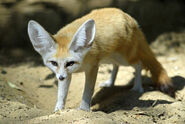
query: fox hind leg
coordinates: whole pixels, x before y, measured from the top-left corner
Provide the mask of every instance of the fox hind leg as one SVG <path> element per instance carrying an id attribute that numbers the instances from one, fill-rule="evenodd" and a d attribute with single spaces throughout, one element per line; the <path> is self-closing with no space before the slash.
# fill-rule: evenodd
<path id="1" fill-rule="evenodd" d="M 119 66 L 114 64 L 113 65 L 113 71 L 112 71 L 110 79 L 108 79 L 108 80 L 104 82 L 99 85 L 101 87 L 110 87 L 114 86 L 115 81 L 119 68 Z"/>
<path id="2" fill-rule="evenodd" d="M 132 89 L 130 89 L 138 92 L 141 93 L 145 92 L 144 91 L 142 85 L 141 76 L 142 66 L 140 62 L 134 66 L 135 68 L 135 76 L 134 85 Z"/>

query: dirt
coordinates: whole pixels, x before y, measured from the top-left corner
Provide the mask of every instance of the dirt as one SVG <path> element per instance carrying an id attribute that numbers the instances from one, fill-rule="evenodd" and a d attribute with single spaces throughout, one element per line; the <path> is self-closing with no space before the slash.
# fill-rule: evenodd
<path id="1" fill-rule="evenodd" d="M 134 76 L 134 70 L 130 67 L 121 67 L 116 80 L 115 87 L 109 88 L 100 88 L 99 84 L 109 78 L 111 70 L 111 65 L 101 65 L 99 71 L 92 103 L 91 111 L 87 112 L 77 109 L 80 105 L 84 84 L 84 73 L 77 73 L 73 75 L 72 82 L 70 87 L 65 109 L 56 113 L 53 112 L 55 106 L 57 94 L 57 83 L 55 77 L 49 69 L 42 64 L 41 57 L 36 54 L 36 52 L 30 53 L 22 49 L 1 50 L 0 55 L 0 124 L 24 123 L 28 123 L 32 124 L 37 123 L 49 124 L 60 123 L 64 124 L 69 123 L 79 124 L 83 123 L 94 124 L 106 124 L 110 123 L 121 124 L 150 124 L 154 123 L 161 124 L 184 124 L 185 122 L 185 76 L 185 31 L 181 31 L 179 32 L 172 32 L 159 35 L 151 46 L 157 57 L 157 58 L 163 65 L 166 69 L 170 77 L 172 78 L 175 90 L 175 98 L 169 96 L 157 90 L 150 80 L 148 72 L 144 71 L 142 72 L 142 76 L 144 91 L 145 92 L 141 94 L 130 90 L 133 84 Z"/>

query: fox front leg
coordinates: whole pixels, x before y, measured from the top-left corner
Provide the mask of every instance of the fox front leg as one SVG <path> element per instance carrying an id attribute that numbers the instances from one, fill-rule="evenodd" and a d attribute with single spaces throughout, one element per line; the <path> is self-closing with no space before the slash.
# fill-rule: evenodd
<path id="1" fill-rule="evenodd" d="M 71 75 L 67 77 L 67 78 L 62 81 L 58 80 L 58 95 L 57 102 L 55 108 L 54 112 L 55 110 L 55 112 L 59 110 L 62 110 L 64 107 L 68 91 L 71 80 Z"/>
<path id="2" fill-rule="evenodd" d="M 80 109 L 87 111 L 90 111 L 91 101 L 92 96 L 94 91 L 94 88 L 97 76 L 98 68 L 99 67 L 90 67 L 92 68 L 87 71 L 85 71 L 85 86 L 83 94 L 82 101 L 80 105 Z"/>

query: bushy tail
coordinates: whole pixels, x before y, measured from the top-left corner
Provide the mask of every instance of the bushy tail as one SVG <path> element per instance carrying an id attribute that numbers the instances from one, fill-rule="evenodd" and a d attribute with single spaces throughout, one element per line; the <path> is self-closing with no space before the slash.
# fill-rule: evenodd
<path id="1" fill-rule="evenodd" d="M 138 54 L 141 62 L 142 62 L 142 65 L 149 70 L 150 70 L 151 74 L 152 74 L 152 78 L 153 82 L 157 85 L 160 90 L 173 96 L 174 96 L 173 85 L 171 80 L 168 75 L 166 71 L 158 61 L 155 57 L 154 53 L 152 51 L 149 47 L 149 46 L 146 41 L 143 34 L 139 36 L 143 36 L 143 38 L 140 39 L 143 41 L 140 41 L 138 50 Z M 140 33 L 142 33 L 141 31 Z"/>

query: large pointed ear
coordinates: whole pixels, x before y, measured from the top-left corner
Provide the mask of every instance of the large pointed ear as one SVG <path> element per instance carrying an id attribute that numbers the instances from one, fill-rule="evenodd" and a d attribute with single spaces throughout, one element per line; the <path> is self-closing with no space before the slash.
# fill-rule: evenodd
<path id="1" fill-rule="evenodd" d="M 83 52 L 88 51 L 91 47 L 93 43 L 94 37 L 95 39 L 95 33 L 96 31 L 95 24 L 94 20 L 90 19 L 88 20 L 79 27 L 79 28 L 73 37 L 69 46 L 69 50 L 76 52 Z"/>
<path id="2" fill-rule="evenodd" d="M 39 54 L 43 57 L 47 56 L 48 54 L 56 50 L 56 45 L 53 39 L 49 34 L 40 24 L 35 21 L 31 20 L 30 22 L 29 20 L 28 27 L 28 34 L 34 48 Z"/>

